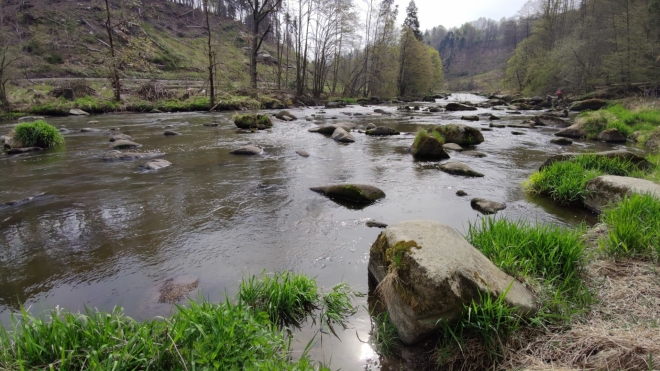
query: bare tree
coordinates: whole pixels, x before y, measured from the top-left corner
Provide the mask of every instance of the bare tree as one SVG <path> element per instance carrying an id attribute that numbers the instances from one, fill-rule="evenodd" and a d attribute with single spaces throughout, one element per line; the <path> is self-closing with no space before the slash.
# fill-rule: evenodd
<path id="1" fill-rule="evenodd" d="M 0 49 L 0 110 L 6 110 L 9 106 L 9 102 L 7 94 L 6 88 L 8 84 L 11 79 L 11 75 L 10 70 L 13 63 L 17 61 L 19 57 L 10 55 L 10 44 L 11 43 L 7 42 L 3 49 Z"/>
<path id="2" fill-rule="evenodd" d="M 211 109 L 215 108 L 215 85 L 214 80 L 216 61 L 216 55 L 213 49 L 212 44 L 212 35 L 210 23 L 209 18 L 210 9 L 209 4 L 209 0 L 202 0 L 203 9 L 205 16 L 207 36 L 208 66 L 210 99 L 210 103 Z"/>
<path id="3" fill-rule="evenodd" d="M 265 38 L 270 31 L 272 25 L 268 24 L 265 31 L 260 31 L 260 27 L 266 18 L 280 7 L 282 0 L 247 0 L 249 7 L 249 12 L 251 16 L 252 36 L 252 41 L 250 59 L 250 73 L 251 85 L 253 89 L 257 90 L 257 79 L 258 75 L 257 68 L 257 61 L 258 53 Z"/>
<path id="4" fill-rule="evenodd" d="M 117 69 L 116 56 L 113 40 L 113 27 L 111 21 L 111 13 L 109 4 L 109 0 L 105 0 L 106 9 L 107 13 L 107 19 L 105 25 L 108 35 L 111 54 L 111 79 L 112 85 L 114 89 L 114 98 L 117 102 L 121 100 L 121 84 L 119 76 Z"/>

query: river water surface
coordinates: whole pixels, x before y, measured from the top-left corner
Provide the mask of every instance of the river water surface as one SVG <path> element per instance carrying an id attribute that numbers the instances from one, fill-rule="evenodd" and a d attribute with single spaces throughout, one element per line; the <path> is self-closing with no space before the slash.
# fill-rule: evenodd
<path id="1" fill-rule="evenodd" d="M 469 206 L 472 196 L 508 203 L 502 216 L 569 225 L 595 221 L 586 211 L 559 207 L 542 198 L 526 196 L 521 184 L 550 154 L 613 148 L 592 142 L 578 142 L 566 148 L 548 143 L 557 128 L 517 129 L 505 128 L 484 132 L 485 141 L 476 149 L 488 155 L 481 159 L 450 152 L 453 160 L 458 160 L 485 174 L 483 179 L 449 175 L 416 160 L 407 152 L 419 127 L 461 122 L 459 113 L 401 112 L 393 106 L 350 107 L 336 110 L 309 108 L 289 110 L 301 119 L 289 123 L 274 119 L 274 129 L 254 133 L 238 130 L 231 121 L 232 113 L 117 114 L 88 117 L 47 118 L 49 124 L 68 128 L 65 148 L 17 156 L 0 155 L 0 203 L 45 193 L 28 203 L 0 209 L 0 320 L 7 325 L 10 312 L 25 304 L 37 315 L 57 306 L 79 311 L 86 306 L 108 310 L 120 304 L 131 317 L 142 319 L 172 313 L 172 305 L 157 304 L 158 288 L 167 278 L 186 276 L 200 279 L 200 290 L 193 292 L 217 301 L 236 290 L 242 276 L 289 269 L 315 276 L 326 289 L 343 280 L 357 291 L 368 292 L 367 266 L 370 247 L 381 230 L 365 227 L 365 221 L 374 220 L 390 224 L 406 220 L 427 219 L 446 223 L 462 233 L 481 216 Z M 362 306 L 348 330 L 340 332 L 341 342 L 324 334 L 312 353 L 313 359 L 329 361 L 334 370 L 379 369 L 378 356 L 362 341 L 369 338 L 370 322 L 367 312 Z M 157 172 L 143 172 L 136 168 L 141 162 L 106 163 L 99 159 L 109 146 L 107 133 L 113 128 L 130 135 L 143 146 L 138 151 L 160 151 L 174 166 Z M 388 197 L 362 210 L 348 209 L 308 189 L 312 187 L 345 182 L 371 184 L 383 189 Z M 355 132 L 356 143 L 341 145 L 326 136 L 306 131 L 319 124 L 354 120 L 363 128 L 368 122 L 393 127 L 404 134 L 379 139 Z M 262 156 L 246 157 L 230 155 L 229 150 L 248 143 L 265 148 Z M 481 108 L 468 114 L 491 112 L 503 118 L 498 124 L 516 123 L 535 114 L 513 115 Z M 169 125 L 183 136 L 163 137 L 164 127 Z M 474 95 L 455 95 L 449 100 L 484 100 Z M 16 122 L 0 123 L 0 135 L 10 131 Z M 298 339 L 301 349 L 311 335 L 304 331 Z M 373 114 L 375 107 L 387 110 L 392 116 Z M 85 126 L 101 130 L 95 133 L 80 133 Z M 487 119 L 468 125 L 487 128 Z M 303 159 L 296 151 L 307 150 L 312 156 Z M 458 189 L 466 191 L 470 197 L 456 197 Z M 219 127 L 203 127 L 203 123 L 218 122 Z M 524 131 L 526 135 L 514 136 L 510 131 Z M 358 304 L 366 307 L 366 297 Z"/>

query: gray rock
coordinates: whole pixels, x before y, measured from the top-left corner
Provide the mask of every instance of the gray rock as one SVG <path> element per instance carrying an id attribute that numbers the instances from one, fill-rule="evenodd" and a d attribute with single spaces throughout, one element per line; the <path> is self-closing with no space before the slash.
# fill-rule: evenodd
<path id="1" fill-rule="evenodd" d="M 475 171 L 471 168 L 465 164 L 457 161 L 452 161 L 441 165 L 439 168 L 442 171 L 454 175 L 459 175 L 471 177 L 483 177 L 484 175 L 480 173 Z"/>
<path id="2" fill-rule="evenodd" d="M 413 156 L 418 159 L 435 160 L 439 160 L 451 158 L 444 149 L 443 144 L 436 139 L 434 135 L 431 135 L 420 140 L 417 144 L 413 143 L 413 145 L 410 150 Z"/>
<path id="3" fill-rule="evenodd" d="M 303 157 L 309 157 L 310 155 L 309 153 L 303 150 L 300 150 L 296 151 L 297 154 Z"/>
<path id="4" fill-rule="evenodd" d="M 110 134 L 109 142 L 115 142 L 121 140 L 132 141 L 133 139 L 132 137 L 126 134 L 120 133 L 118 133 L 114 134 Z"/>
<path id="5" fill-rule="evenodd" d="M 625 143 L 627 140 L 625 136 L 616 128 L 610 128 L 612 129 L 607 129 L 601 132 L 597 137 L 598 141 L 603 141 L 609 143 Z"/>
<path id="6" fill-rule="evenodd" d="M 587 135 L 586 131 L 583 129 L 582 125 L 578 124 L 574 124 L 566 128 L 559 131 L 559 132 L 555 133 L 555 136 L 569 138 L 575 138 L 577 139 L 586 137 Z"/>
<path id="7" fill-rule="evenodd" d="M 286 110 L 282 110 L 275 114 L 275 117 L 281 120 L 288 121 L 292 121 L 297 120 L 297 117 Z"/>
<path id="8" fill-rule="evenodd" d="M 437 126 L 429 130 L 429 132 L 437 131 L 445 139 L 445 143 L 454 143 L 462 146 L 475 145 L 482 143 L 484 139 L 483 135 L 479 129 L 461 124 L 449 124 L 447 125 Z"/>
<path id="9" fill-rule="evenodd" d="M 333 124 L 312 128 L 307 131 L 314 132 L 326 135 L 332 135 L 337 128 L 341 128 L 348 132 L 354 129 L 358 125 L 353 123 L 340 123 L 336 124 Z"/>
<path id="10" fill-rule="evenodd" d="M 545 114 L 547 115 L 536 116 L 532 118 L 535 124 L 539 126 L 555 126 L 564 128 L 572 125 L 571 120 L 563 119 L 553 115 L 549 115 Z"/>
<path id="11" fill-rule="evenodd" d="M 370 123 L 366 126 L 365 130 L 372 130 L 377 128 L 376 124 Z"/>
<path id="12" fill-rule="evenodd" d="M 9 155 L 13 155 L 25 153 L 38 151 L 42 151 L 43 149 L 44 148 L 36 147 L 24 147 L 20 148 L 10 148 L 5 151 Z"/>
<path id="13" fill-rule="evenodd" d="M 140 144 L 136 143 L 129 140 L 116 140 L 110 144 L 110 148 L 113 149 L 132 149 L 137 148 L 143 146 Z"/>
<path id="14" fill-rule="evenodd" d="M 87 116 L 90 114 L 82 110 L 73 108 L 75 109 L 69 109 L 69 115 L 80 116 Z"/>
<path id="15" fill-rule="evenodd" d="M 89 125 L 97 125 L 101 123 L 98 121 L 90 121 L 86 123 Z"/>
<path id="16" fill-rule="evenodd" d="M 169 161 L 162 159 L 154 159 L 140 166 L 141 169 L 146 170 L 153 170 L 151 171 L 160 170 L 166 168 L 172 165 Z"/>
<path id="17" fill-rule="evenodd" d="M 459 318 L 465 307 L 487 295 L 495 297 L 506 294 L 505 303 L 523 316 L 534 314 L 537 309 L 536 298 L 521 284 L 498 268 L 478 250 L 471 245 L 453 228 L 434 221 L 407 221 L 389 227 L 381 233 L 370 249 L 369 274 L 378 284 L 376 292 L 385 306 L 402 342 L 407 345 L 413 345 L 436 333 L 444 321 L 451 322 Z"/>
<path id="18" fill-rule="evenodd" d="M 0 136 L 0 144 L 9 144 L 11 143 L 13 139 L 12 136 L 8 135 L 4 135 Z"/>
<path id="19" fill-rule="evenodd" d="M 457 196 L 462 197 L 468 196 L 467 192 L 466 192 L 462 190 L 458 190 L 456 193 Z"/>
<path id="20" fill-rule="evenodd" d="M 507 127 L 512 128 L 527 129 L 531 129 L 535 127 L 535 124 L 531 121 L 524 121 L 524 122 L 516 124 L 510 124 L 506 125 Z"/>
<path id="21" fill-rule="evenodd" d="M 572 145 L 573 143 L 573 141 L 567 138 L 556 138 L 558 139 L 554 139 L 550 140 L 550 144 L 551 143 L 559 145 Z"/>
<path id="22" fill-rule="evenodd" d="M 355 138 L 343 128 L 341 127 L 337 127 L 333 133 L 332 135 L 332 139 L 340 143 L 351 143 L 355 142 Z"/>
<path id="23" fill-rule="evenodd" d="M 448 103 L 444 108 L 448 111 L 473 111 L 478 109 L 475 107 L 459 103 Z"/>
<path id="24" fill-rule="evenodd" d="M 26 122 L 31 122 L 39 120 L 45 120 L 45 117 L 41 116 L 23 116 L 25 117 L 20 117 L 18 120 L 19 123 Z"/>
<path id="25" fill-rule="evenodd" d="M 374 113 L 376 113 L 384 115 L 391 115 L 391 113 L 386 111 L 382 109 L 376 109 L 375 108 Z"/>
<path id="26" fill-rule="evenodd" d="M 263 149 L 259 147 L 248 145 L 249 146 L 244 146 L 233 150 L 229 153 L 231 154 L 240 155 L 259 155 L 263 153 Z"/>
<path id="27" fill-rule="evenodd" d="M 163 136 L 176 136 L 181 135 L 181 133 L 171 130 L 165 130 L 163 134 L 165 135 Z"/>
<path id="28" fill-rule="evenodd" d="M 587 195 L 585 199 L 585 206 L 590 210 L 596 213 L 602 213 L 604 209 L 620 201 L 627 196 L 634 194 L 640 194 L 649 193 L 660 201 L 660 185 L 651 181 L 636 178 L 607 175 L 591 179 L 586 185 Z"/>
<path id="29" fill-rule="evenodd" d="M 366 135 L 375 136 L 385 136 L 398 135 L 401 133 L 400 132 L 388 127 L 384 127 L 382 126 L 374 129 L 371 129 L 366 131 Z"/>
<path id="30" fill-rule="evenodd" d="M 453 143 L 447 143 L 443 145 L 443 148 L 446 150 L 450 150 L 459 152 L 463 151 L 463 149 L 460 145 Z"/>
<path id="31" fill-rule="evenodd" d="M 607 105 L 607 101 L 599 99 L 587 99 L 589 100 L 580 101 L 572 103 L 568 110 L 579 112 L 587 110 L 599 110 Z"/>
<path id="32" fill-rule="evenodd" d="M 383 229 L 388 227 L 388 225 L 384 223 L 379 222 L 370 220 L 366 222 L 366 226 L 370 228 L 378 228 Z"/>
<path id="33" fill-rule="evenodd" d="M 485 215 L 494 214 L 498 211 L 506 209 L 506 204 L 479 198 L 475 198 L 471 200 L 471 207 Z"/>
<path id="34" fill-rule="evenodd" d="M 151 158 L 161 156 L 163 155 L 163 153 L 155 152 L 150 153 L 130 152 L 125 152 L 116 150 L 112 150 L 107 152 L 102 156 L 102 160 L 107 162 L 118 161 L 132 161 L 141 159 L 146 158 Z"/>
<path id="35" fill-rule="evenodd" d="M 477 158 L 483 158 L 488 156 L 484 153 L 476 151 L 465 151 L 461 154 L 464 155 L 469 156 Z"/>
<path id="36" fill-rule="evenodd" d="M 480 120 L 478 116 L 474 115 L 472 116 L 463 116 L 462 115 L 461 120 L 470 121 L 478 121 Z"/>
<path id="37" fill-rule="evenodd" d="M 611 158 L 618 158 L 624 161 L 628 161 L 636 165 L 641 170 L 653 169 L 654 165 L 644 158 L 633 153 L 623 150 L 614 150 L 610 151 L 598 152 L 593 155 Z M 550 157 L 540 166 L 539 170 L 542 170 L 556 162 L 561 161 L 570 161 L 578 155 L 577 153 L 567 153 L 565 154 L 555 155 Z"/>
<path id="38" fill-rule="evenodd" d="M 525 133 L 524 132 L 516 131 L 511 131 L 511 134 L 514 135 L 525 135 Z"/>
<path id="39" fill-rule="evenodd" d="M 383 198 L 387 195 L 382 190 L 374 186 L 359 184 L 344 184 L 340 185 L 333 185 L 321 187 L 314 187 L 309 189 L 332 199 L 338 199 L 351 202 L 360 203 L 371 203 Z"/>

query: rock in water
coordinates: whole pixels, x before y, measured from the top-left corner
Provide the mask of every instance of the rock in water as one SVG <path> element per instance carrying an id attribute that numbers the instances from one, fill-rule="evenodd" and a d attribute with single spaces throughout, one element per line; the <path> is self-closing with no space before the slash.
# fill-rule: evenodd
<path id="1" fill-rule="evenodd" d="M 264 130 L 273 127 L 273 124 L 270 118 L 266 115 L 244 114 L 233 116 L 234 123 L 238 128 L 245 129 L 251 129 Z"/>
<path id="2" fill-rule="evenodd" d="M 388 127 L 378 127 L 374 129 L 370 129 L 366 131 L 366 134 L 372 136 L 383 136 L 398 135 L 401 133 L 400 132 Z"/>
<path id="3" fill-rule="evenodd" d="M 348 132 L 352 131 L 356 126 L 356 124 L 350 123 L 341 123 L 337 124 L 325 125 L 324 126 L 312 128 L 307 131 L 312 132 L 314 132 L 326 135 L 330 135 L 334 133 L 334 132 L 337 128 L 341 128 Z"/>
<path id="4" fill-rule="evenodd" d="M 366 226 L 370 228 L 378 228 L 383 229 L 388 227 L 388 225 L 384 223 L 379 222 L 370 220 L 366 222 Z"/>
<path id="5" fill-rule="evenodd" d="M 110 144 L 110 148 L 113 149 L 132 149 L 137 148 L 143 146 L 140 144 L 136 143 L 129 140 L 116 140 L 116 141 Z"/>
<path id="6" fill-rule="evenodd" d="M 478 110 L 476 109 L 478 108 L 459 103 L 448 103 L 444 108 L 448 111 L 471 111 Z"/>
<path id="7" fill-rule="evenodd" d="M 469 156 L 477 158 L 483 158 L 488 156 L 484 153 L 476 151 L 465 151 L 461 154 L 464 155 Z"/>
<path id="8" fill-rule="evenodd" d="M 452 161 L 441 165 L 439 168 L 442 171 L 454 175 L 461 175 L 471 177 L 483 177 L 484 175 L 480 173 L 475 171 L 465 164 L 457 161 Z"/>
<path id="9" fill-rule="evenodd" d="M 25 147 L 21 148 L 10 148 L 5 151 L 9 155 L 13 155 L 31 152 L 39 151 L 43 150 L 42 148 L 38 147 Z"/>
<path id="10" fill-rule="evenodd" d="M 458 190 L 456 193 L 457 196 L 462 197 L 468 196 L 467 192 L 466 192 L 462 190 Z"/>
<path id="11" fill-rule="evenodd" d="M 494 214 L 498 211 L 506 209 L 506 204 L 479 198 L 475 198 L 471 200 L 471 207 L 485 215 Z"/>
<path id="12" fill-rule="evenodd" d="M 282 110 L 275 114 L 275 117 L 281 120 L 288 121 L 292 121 L 297 120 L 297 117 L 286 110 Z"/>
<path id="13" fill-rule="evenodd" d="M 463 124 L 450 124 L 439 126 L 429 129 L 429 132 L 438 132 L 445 139 L 445 143 L 454 143 L 462 146 L 475 145 L 482 143 L 484 138 L 480 130 Z"/>
<path id="14" fill-rule="evenodd" d="M 349 133 L 344 129 L 340 127 L 339 127 L 337 128 L 336 128 L 332 135 L 332 139 L 340 143 L 351 143 L 355 142 L 355 138 Z"/>
<path id="15" fill-rule="evenodd" d="M 443 148 L 446 150 L 451 150 L 459 152 L 463 151 L 463 149 L 460 145 L 453 143 L 447 143 L 443 145 Z"/>
<path id="16" fill-rule="evenodd" d="M 258 155 L 263 153 L 263 149 L 259 147 L 253 146 L 247 145 L 249 146 L 244 146 L 233 150 L 229 153 L 231 154 L 240 155 Z"/>
<path id="17" fill-rule="evenodd" d="M 551 143 L 559 145 L 572 145 L 573 143 L 573 141 L 567 138 L 556 138 L 558 139 L 553 139 L 549 142 Z"/>
<path id="18" fill-rule="evenodd" d="M 433 160 L 439 160 L 451 158 L 445 151 L 441 142 L 434 136 L 430 134 L 430 136 L 422 138 L 419 142 L 415 142 L 411 148 L 411 152 L 413 156 L 418 159 Z"/>
<path id="19" fill-rule="evenodd" d="M 583 129 L 582 125 L 578 124 L 574 124 L 566 128 L 559 131 L 559 132 L 555 133 L 555 136 L 562 137 L 571 138 L 575 138 L 577 139 L 586 137 L 587 135 L 586 131 Z"/>
<path id="20" fill-rule="evenodd" d="M 182 134 L 172 130 L 167 130 L 165 131 L 164 132 L 164 136 L 177 136 Z"/>
<path id="21" fill-rule="evenodd" d="M 169 161 L 162 159 L 154 159 L 140 166 L 141 169 L 146 170 L 160 170 L 168 167 L 172 165 Z"/>
<path id="22" fill-rule="evenodd" d="M 598 141 L 603 141 L 609 143 L 625 143 L 627 139 L 619 130 L 615 128 L 610 128 L 612 129 L 607 129 L 601 132 L 597 137 Z"/>
<path id="23" fill-rule="evenodd" d="M 210 127 L 218 127 L 218 123 L 204 123 L 203 126 Z"/>
<path id="24" fill-rule="evenodd" d="M 462 115 L 461 120 L 470 121 L 478 121 L 480 120 L 478 116 L 474 115 L 472 116 L 463 116 Z"/>
<path id="25" fill-rule="evenodd" d="M 660 200 L 660 185 L 650 181 L 636 178 L 607 175 L 591 179 L 586 185 L 587 195 L 585 199 L 585 206 L 590 210 L 596 213 L 602 213 L 605 208 L 618 202 L 629 195 L 649 193 Z"/>
<path id="26" fill-rule="evenodd" d="M 296 151 L 297 154 L 303 157 L 309 157 L 310 155 L 307 151 L 301 150 Z"/>
<path id="27" fill-rule="evenodd" d="M 367 125 L 365 129 L 367 131 L 372 130 L 377 128 L 376 124 L 370 123 L 368 124 Z"/>
<path id="28" fill-rule="evenodd" d="M 134 139 L 130 136 L 126 134 L 120 133 L 116 133 L 118 134 L 111 134 L 109 140 L 111 142 L 115 142 L 120 140 L 131 141 Z"/>
<path id="29" fill-rule="evenodd" d="M 533 315 L 536 311 L 536 298 L 524 286 L 498 268 L 487 258 L 469 243 L 453 228 L 434 221 L 407 221 L 389 227 L 381 233 L 370 249 L 369 273 L 378 284 L 376 291 L 385 305 L 401 340 L 408 345 L 414 344 L 435 333 L 443 325 L 441 320 L 454 321 L 462 314 L 465 306 L 487 295 L 495 297 L 506 294 L 505 303 L 523 315 Z"/>
<path id="30" fill-rule="evenodd" d="M 102 160 L 107 162 L 114 161 L 129 161 L 138 160 L 138 159 L 155 157 L 164 155 L 162 153 L 156 152 L 150 153 L 128 152 L 124 152 L 116 150 L 112 150 L 107 152 L 103 155 Z"/>
<path id="31" fill-rule="evenodd" d="M 333 185 L 321 187 L 314 187 L 309 189 L 313 191 L 334 199 L 338 199 L 358 203 L 372 203 L 386 196 L 382 190 L 374 186 L 358 184 L 345 184 L 341 185 Z"/>
<path id="32" fill-rule="evenodd" d="M 82 110 L 78 109 L 70 109 L 69 111 L 69 115 L 82 116 L 87 116 L 90 114 Z"/>

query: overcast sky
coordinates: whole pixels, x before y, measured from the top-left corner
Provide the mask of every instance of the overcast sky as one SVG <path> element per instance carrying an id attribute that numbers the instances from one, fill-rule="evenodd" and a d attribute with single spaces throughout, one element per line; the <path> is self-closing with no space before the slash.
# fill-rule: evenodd
<path id="1" fill-rule="evenodd" d="M 418 15 L 421 30 L 430 29 L 435 26 L 442 25 L 448 28 L 459 26 L 464 23 L 475 20 L 481 17 L 490 18 L 498 21 L 503 17 L 510 17 L 515 15 L 528 0 L 414 0 L 418 8 Z M 396 0 L 394 3 L 399 5 L 399 12 L 398 23 L 401 24 L 405 18 L 405 10 L 410 0 Z"/>

